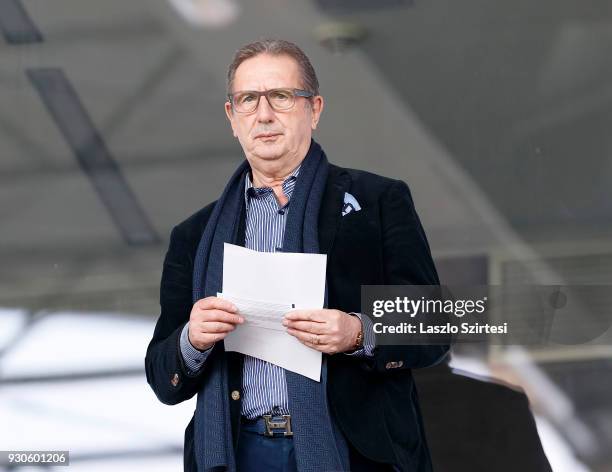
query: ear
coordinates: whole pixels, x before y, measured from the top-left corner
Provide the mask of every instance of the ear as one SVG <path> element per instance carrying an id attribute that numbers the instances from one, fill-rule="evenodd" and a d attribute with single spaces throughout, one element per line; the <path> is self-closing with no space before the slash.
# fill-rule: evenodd
<path id="1" fill-rule="evenodd" d="M 320 95 L 318 95 L 314 97 L 313 96 L 311 109 L 312 111 L 312 117 L 311 126 L 312 130 L 316 130 L 320 117 L 324 107 L 324 98 Z"/>
<path id="2" fill-rule="evenodd" d="M 231 125 L 232 130 L 233 134 L 234 137 L 237 138 L 237 134 L 234 125 L 234 115 L 232 107 L 230 102 L 226 101 L 224 105 L 225 106 L 225 110 L 226 116 Z"/>

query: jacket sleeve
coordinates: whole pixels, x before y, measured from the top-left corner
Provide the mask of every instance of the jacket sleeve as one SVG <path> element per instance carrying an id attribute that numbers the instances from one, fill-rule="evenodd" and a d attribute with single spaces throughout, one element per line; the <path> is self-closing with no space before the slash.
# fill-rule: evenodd
<path id="1" fill-rule="evenodd" d="M 200 387 L 203 377 L 207 372 L 207 363 L 199 370 L 194 373 L 187 369 L 180 348 L 180 337 L 184 326 L 188 323 L 192 305 L 192 281 L 193 259 L 192 250 L 181 235 L 179 227 L 175 227 L 171 234 L 169 247 L 164 260 L 160 290 L 160 300 L 161 312 L 155 327 L 153 337 L 148 346 L 145 359 L 145 368 L 147 381 L 160 401 L 165 404 L 173 405 L 193 397 Z"/>
<path id="2" fill-rule="evenodd" d="M 414 205 L 409 188 L 404 182 L 398 180 L 393 182 L 380 197 L 380 208 L 382 231 L 385 285 L 439 285 L 439 278 L 431 254 L 428 242 Z M 375 357 L 375 369 L 381 372 L 390 371 L 388 363 L 392 363 L 391 370 L 411 368 L 420 368 L 434 365 L 443 359 L 449 349 L 449 345 L 390 345 L 388 346 L 378 346 Z"/>

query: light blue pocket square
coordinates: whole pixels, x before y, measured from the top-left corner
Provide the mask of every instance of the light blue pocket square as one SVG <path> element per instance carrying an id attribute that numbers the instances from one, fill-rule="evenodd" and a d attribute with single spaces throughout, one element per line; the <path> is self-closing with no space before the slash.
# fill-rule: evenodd
<path id="1" fill-rule="evenodd" d="M 354 196 L 347 192 L 345 192 L 344 197 L 344 202 L 342 210 L 342 216 L 346 215 L 352 211 L 358 211 L 362 208 L 357 201 Z"/>

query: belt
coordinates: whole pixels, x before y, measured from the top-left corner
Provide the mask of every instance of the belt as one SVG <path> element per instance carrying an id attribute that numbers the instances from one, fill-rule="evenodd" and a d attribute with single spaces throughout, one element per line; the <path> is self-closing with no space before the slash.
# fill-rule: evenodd
<path id="1" fill-rule="evenodd" d="M 291 428 L 291 415 L 274 415 L 266 414 L 254 419 L 249 419 L 245 417 L 241 417 L 241 428 L 250 431 L 270 437 L 289 437 L 293 436 L 293 432 Z"/>

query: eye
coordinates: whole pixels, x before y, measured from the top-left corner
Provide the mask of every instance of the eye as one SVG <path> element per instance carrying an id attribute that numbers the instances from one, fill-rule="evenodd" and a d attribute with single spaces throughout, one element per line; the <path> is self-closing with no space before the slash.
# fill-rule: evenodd
<path id="1" fill-rule="evenodd" d="M 290 99 L 291 97 L 291 93 L 287 91 L 283 90 L 275 90 L 270 92 L 270 96 L 272 100 L 279 101 L 285 101 Z"/>
<path id="2" fill-rule="evenodd" d="M 245 94 L 241 94 L 236 97 L 236 100 L 238 104 L 242 104 L 249 103 L 255 101 L 257 97 L 254 94 L 250 93 L 243 93 Z"/>

